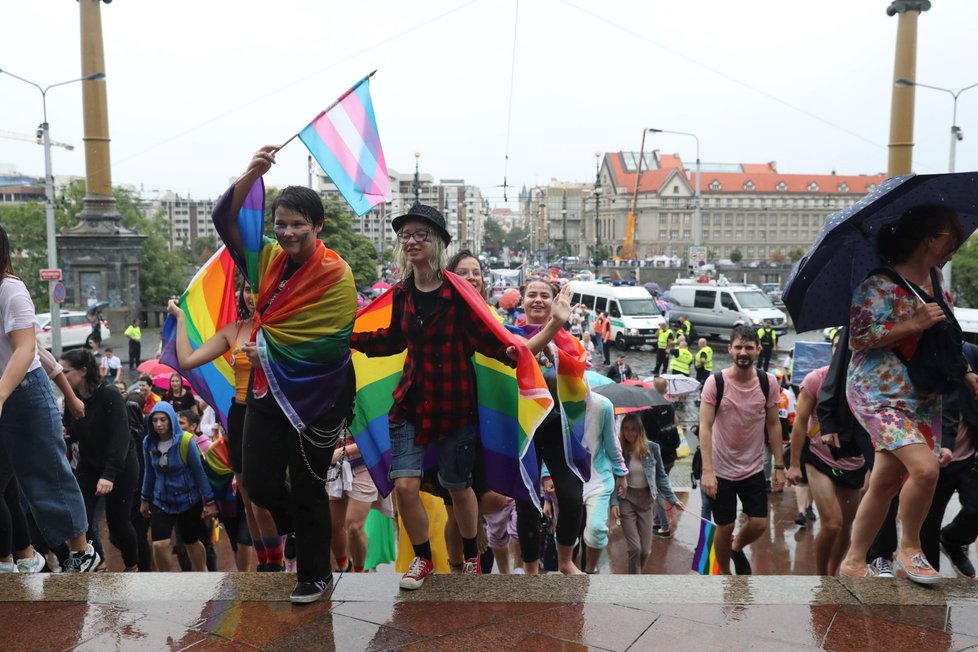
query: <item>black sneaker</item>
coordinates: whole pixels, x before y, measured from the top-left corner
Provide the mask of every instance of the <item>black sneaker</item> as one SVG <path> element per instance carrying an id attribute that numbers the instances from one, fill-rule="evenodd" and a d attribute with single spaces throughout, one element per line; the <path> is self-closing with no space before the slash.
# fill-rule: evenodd
<path id="1" fill-rule="evenodd" d="M 807 519 L 813 522 L 817 520 L 817 516 L 812 506 L 806 508 L 804 515 Z"/>
<path id="2" fill-rule="evenodd" d="M 946 541 L 943 535 L 940 538 L 941 548 L 949 558 L 957 574 L 962 577 L 966 577 L 974 579 L 976 575 L 975 569 L 968 556 L 968 546 L 954 544 Z"/>
<path id="3" fill-rule="evenodd" d="M 794 520 L 794 522 L 801 527 L 806 527 L 807 521 L 805 514 L 800 511 Z"/>
<path id="4" fill-rule="evenodd" d="M 88 572 L 95 572 L 102 563 L 102 559 L 94 549 L 90 542 L 85 551 L 72 552 L 64 563 L 63 568 L 63 572 L 67 573 Z"/>
<path id="5" fill-rule="evenodd" d="M 327 592 L 331 591 L 333 583 L 331 574 L 324 580 L 310 582 L 304 581 L 298 581 L 290 596 L 290 602 L 297 604 L 305 604 L 315 602 L 324 596 Z"/>
<path id="6" fill-rule="evenodd" d="M 259 563 L 256 567 L 256 572 L 267 572 L 267 564 L 263 563 Z"/>
<path id="7" fill-rule="evenodd" d="M 746 554 L 741 550 L 735 550 L 731 549 L 730 558 L 734 565 L 736 574 L 739 575 L 752 575 L 752 569 Z"/>
<path id="8" fill-rule="evenodd" d="M 658 538 L 671 539 L 671 532 L 669 529 L 657 528 L 653 528 L 653 536 Z"/>

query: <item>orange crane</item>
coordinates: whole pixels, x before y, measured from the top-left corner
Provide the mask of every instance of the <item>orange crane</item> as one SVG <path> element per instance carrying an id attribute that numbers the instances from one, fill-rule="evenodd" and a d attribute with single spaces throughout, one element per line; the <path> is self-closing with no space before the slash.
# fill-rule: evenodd
<path id="1" fill-rule="evenodd" d="M 40 129 L 36 137 L 25 134 L 0 130 L 0 138 L 33 142 L 37 144 L 43 144 Z M 74 145 L 52 141 L 50 144 L 54 147 L 62 147 L 68 151 L 74 151 Z"/>
<path id="2" fill-rule="evenodd" d="M 634 260 L 636 257 L 634 245 L 634 238 L 636 222 L 636 215 L 637 201 L 644 158 L 644 140 L 648 129 L 643 129 L 638 162 L 637 171 L 633 193 L 631 206 L 628 218 L 625 240 L 619 255 L 620 258 L 626 260 Z"/>

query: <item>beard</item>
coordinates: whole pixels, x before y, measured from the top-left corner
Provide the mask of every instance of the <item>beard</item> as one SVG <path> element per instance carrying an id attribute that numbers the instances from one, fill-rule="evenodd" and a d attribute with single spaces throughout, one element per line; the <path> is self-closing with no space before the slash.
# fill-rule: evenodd
<path id="1" fill-rule="evenodd" d="M 738 356 L 734 358 L 734 363 L 737 367 L 742 368 L 748 368 L 752 367 L 755 363 L 755 359 L 750 356 Z"/>

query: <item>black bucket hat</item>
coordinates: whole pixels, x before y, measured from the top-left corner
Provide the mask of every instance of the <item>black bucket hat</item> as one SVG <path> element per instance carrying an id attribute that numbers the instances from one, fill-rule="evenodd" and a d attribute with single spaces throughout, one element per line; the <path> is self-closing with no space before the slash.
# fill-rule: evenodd
<path id="1" fill-rule="evenodd" d="M 441 238 L 446 246 L 451 243 L 451 236 L 448 231 L 446 221 L 442 213 L 433 207 L 419 203 L 414 203 L 406 214 L 401 215 L 393 219 L 391 225 L 394 231 L 398 232 L 403 224 L 410 219 L 419 219 L 428 223 L 435 228 Z"/>

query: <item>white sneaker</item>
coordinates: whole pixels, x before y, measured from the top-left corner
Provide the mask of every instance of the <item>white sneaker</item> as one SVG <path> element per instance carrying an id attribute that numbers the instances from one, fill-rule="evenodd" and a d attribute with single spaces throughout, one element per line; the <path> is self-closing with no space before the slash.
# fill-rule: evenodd
<path id="1" fill-rule="evenodd" d="M 17 573 L 18 569 L 15 562 L 11 561 L 12 562 L 0 562 L 0 574 L 5 573 Z"/>
<path id="2" fill-rule="evenodd" d="M 45 557 L 35 550 L 32 558 L 19 559 L 15 562 L 19 573 L 39 573 L 44 569 L 46 562 Z"/>

